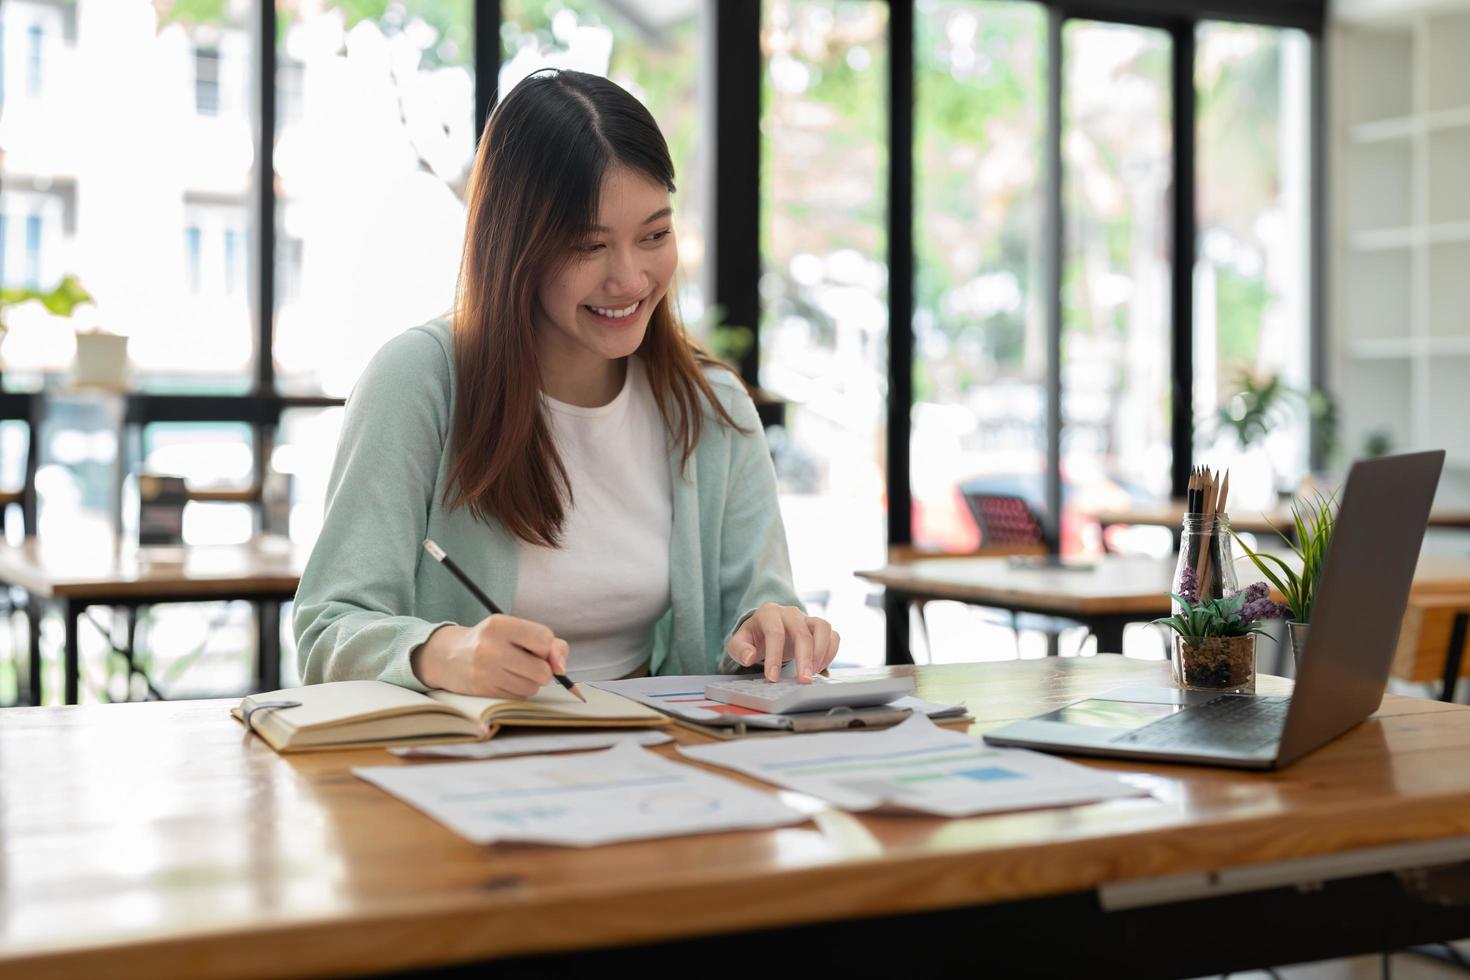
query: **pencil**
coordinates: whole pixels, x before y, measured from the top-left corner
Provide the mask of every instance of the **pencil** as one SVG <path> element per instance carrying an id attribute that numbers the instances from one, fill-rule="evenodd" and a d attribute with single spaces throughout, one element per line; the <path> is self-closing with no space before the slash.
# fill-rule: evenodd
<path id="1" fill-rule="evenodd" d="M 1202 598 L 1210 593 L 1206 575 L 1213 571 L 1210 564 L 1213 533 L 1213 521 L 1217 499 L 1215 487 L 1216 474 L 1206 469 L 1201 478 L 1201 512 L 1202 524 L 1200 536 L 1200 551 L 1196 573 L 1199 594 Z"/>
<path id="2" fill-rule="evenodd" d="M 487 609 L 490 613 L 504 615 L 502 611 L 487 594 L 482 591 L 432 539 L 425 539 L 423 546 L 432 557 L 450 571 Z M 573 681 L 564 675 L 553 672 L 554 679 L 569 692 L 585 703 L 586 699 Z"/>

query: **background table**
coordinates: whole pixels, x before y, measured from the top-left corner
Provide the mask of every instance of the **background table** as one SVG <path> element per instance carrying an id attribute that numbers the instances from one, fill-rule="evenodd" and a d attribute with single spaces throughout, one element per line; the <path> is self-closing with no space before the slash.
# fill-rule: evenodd
<path id="1" fill-rule="evenodd" d="M 65 623 L 64 670 L 64 701 L 77 704 L 79 691 L 79 622 L 87 607 L 97 605 L 136 610 L 139 606 L 194 601 L 250 600 L 255 603 L 258 631 L 257 682 L 265 691 L 279 687 L 280 635 L 280 603 L 293 599 L 308 553 L 282 537 L 261 537 L 241 545 L 143 549 L 109 536 L 78 541 L 57 541 L 28 538 L 21 547 L 0 545 L 0 584 L 20 589 L 25 597 L 29 630 L 28 696 L 32 705 L 42 703 L 39 623 L 47 603 L 59 607 Z"/>
<path id="2" fill-rule="evenodd" d="M 1101 509 L 1087 513 L 1105 529 L 1115 525 L 1143 525 L 1168 527 L 1173 534 L 1177 551 L 1186 505 L 1181 499 L 1114 509 Z M 1276 539 L 1276 529 L 1292 534 L 1292 514 L 1289 506 L 1263 510 L 1236 508 L 1229 513 L 1233 530 Z M 1428 522 L 1429 528 L 1470 530 L 1470 508 L 1435 507 L 1431 512 Z"/>
<path id="3" fill-rule="evenodd" d="M 1118 761 L 1086 763 L 1138 781 L 1153 797 L 956 820 L 848 814 L 795 794 L 785 797 L 811 814 L 811 823 L 786 828 L 630 843 L 587 850 L 524 846 L 477 847 L 349 772 L 354 765 L 395 763 L 383 749 L 279 756 L 229 718 L 223 701 L 10 709 L 0 713 L 0 975 L 139 977 L 363 973 L 497 959 L 493 976 L 572 975 L 634 966 L 689 970 L 691 963 L 814 962 L 862 976 L 888 967 L 1015 976 L 1029 966 L 1050 973 L 1196 975 L 1470 935 L 1465 858 L 1470 852 L 1470 707 L 1391 696 L 1373 719 L 1281 773 L 1263 774 Z M 915 677 L 921 697 L 969 704 L 980 731 L 1122 684 L 1162 682 L 1167 664 L 1101 656 L 895 669 Z M 1448 871 L 1395 875 L 1394 870 L 1447 865 Z M 1265 677 L 1263 689 L 1286 690 L 1289 683 Z"/>
<path id="4" fill-rule="evenodd" d="M 937 558 L 894 563 L 877 570 L 856 573 L 903 598 L 948 599 L 1007 610 L 1063 616 L 1084 623 L 1097 638 L 1099 652 L 1121 652 L 1123 628 L 1129 623 L 1152 620 L 1169 614 L 1172 579 L 1177 559 L 1103 555 L 1086 569 L 1045 568 L 1014 564 L 1010 558 Z M 1417 567 L 1412 592 L 1415 596 L 1470 593 L 1470 558 L 1423 554 Z M 1237 559 L 1236 572 L 1241 588 L 1263 578 L 1251 562 Z M 890 662 L 912 662 L 904 636 L 900 651 L 890 650 Z M 901 642 L 898 634 L 890 630 L 889 645 Z"/>

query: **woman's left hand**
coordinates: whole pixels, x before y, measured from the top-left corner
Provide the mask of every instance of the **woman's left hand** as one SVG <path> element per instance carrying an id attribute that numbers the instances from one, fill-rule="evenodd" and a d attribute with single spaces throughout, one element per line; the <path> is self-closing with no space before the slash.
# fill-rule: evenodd
<path id="1" fill-rule="evenodd" d="M 749 667 L 763 661 L 766 680 L 778 681 L 782 663 L 795 660 L 798 683 L 810 683 L 813 675 L 826 668 L 835 658 L 841 637 L 826 620 L 808 616 L 796 607 L 765 603 L 743 622 L 727 643 L 726 655 L 742 666 Z"/>

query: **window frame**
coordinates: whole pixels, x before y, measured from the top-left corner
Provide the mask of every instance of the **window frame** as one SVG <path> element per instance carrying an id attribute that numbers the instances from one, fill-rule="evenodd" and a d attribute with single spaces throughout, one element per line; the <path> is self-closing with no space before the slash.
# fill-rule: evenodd
<path id="1" fill-rule="evenodd" d="M 1170 33 L 1174 181 L 1171 278 L 1171 487 L 1177 495 L 1184 491 L 1193 450 L 1193 255 L 1196 245 L 1195 29 L 1203 21 L 1229 21 L 1302 29 L 1310 39 L 1310 310 L 1310 383 L 1324 384 L 1325 137 L 1324 0 L 1030 0 L 1047 9 L 1048 59 L 1045 171 L 1046 324 L 1048 329 L 1046 518 L 1049 544 L 1055 550 L 1060 511 L 1062 158 L 1061 154 L 1062 32 L 1067 20 L 1080 19 L 1162 28 Z M 711 303 L 725 307 L 732 322 L 759 323 L 760 240 L 759 235 L 761 96 L 760 3 L 747 0 L 704 0 L 711 55 L 710 113 L 716 150 L 710 235 Z M 912 543 L 910 472 L 914 290 L 914 0 L 872 0 L 889 4 L 887 239 L 889 337 L 887 443 L 888 540 L 891 546 Z M 276 11 L 273 0 L 256 3 L 252 115 L 257 153 L 246 238 L 256 367 L 250 395 L 171 397 L 167 414 L 219 415 L 229 403 L 240 406 L 229 414 L 262 427 L 278 425 L 280 410 L 298 405 L 341 404 L 342 399 L 286 398 L 277 393 L 272 351 L 276 302 L 276 210 L 273 151 L 277 121 Z M 475 0 L 473 11 L 476 129 L 481 131 L 499 95 L 501 0 Z M 889 603 L 889 660 L 900 663 L 907 650 L 907 613 Z M 760 375 L 759 335 L 739 364 L 742 377 L 753 386 Z"/>

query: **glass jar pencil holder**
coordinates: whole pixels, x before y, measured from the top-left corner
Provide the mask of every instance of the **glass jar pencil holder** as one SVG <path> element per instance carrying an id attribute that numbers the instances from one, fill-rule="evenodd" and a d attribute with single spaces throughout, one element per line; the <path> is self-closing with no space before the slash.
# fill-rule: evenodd
<path id="1" fill-rule="evenodd" d="M 1174 594 L 1197 599 L 1223 598 L 1237 592 L 1238 584 L 1234 563 L 1229 518 L 1226 514 L 1204 515 L 1189 514 L 1184 519 L 1178 557 L 1171 590 Z M 1173 604 L 1173 612 L 1179 612 L 1178 601 Z"/>

